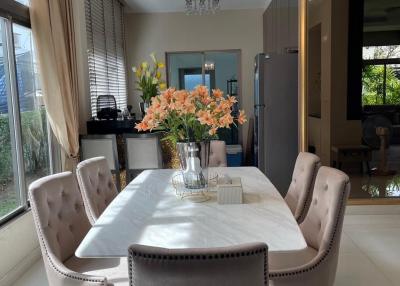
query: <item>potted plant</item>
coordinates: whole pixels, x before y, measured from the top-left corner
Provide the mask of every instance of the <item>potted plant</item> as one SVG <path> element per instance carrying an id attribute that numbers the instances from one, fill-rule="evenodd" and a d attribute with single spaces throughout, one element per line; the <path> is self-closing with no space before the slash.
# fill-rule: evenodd
<path id="1" fill-rule="evenodd" d="M 138 67 L 133 67 L 132 69 L 135 74 L 136 78 L 137 90 L 141 91 L 141 96 L 142 102 L 140 103 L 140 107 L 143 118 L 147 109 L 151 102 L 151 99 L 159 94 L 159 91 L 165 90 L 167 84 L 162 79 L 162 75 L 161 70 L 165 67 L 164 63 L 158 61 L 154 53 L 153 52 L 150 56 L 152 60 L 152 65 L 145 61 L 141 63 Z"/>
<path id="2" fill-rule="evenodd" d="M 207 170 L 209 157 L 210 139 L 217 139 L 217 130 L 220 128 L 229 128 L 237 123 L 242 125 L 246 120 L 246 116 L 243 110 L 240 110 L 237 118 L 232 117 L 232 107 L 237 101 L 234 96 L 224 96 L 223 92 L 219 89 L 213 89 L 211 95 L 206 86 L 199 85 L 193 91 L 177 90 L 170 88 L 163 92 L 159 95 L 152 98 L 151 103 L 142 121 L 134 127 L 140 131 L 164 130 L 169 135 L 165 138 L 172 140 L 176 144 L 186 188 L 197 189 L 203 188 L 207 186 Z"/>

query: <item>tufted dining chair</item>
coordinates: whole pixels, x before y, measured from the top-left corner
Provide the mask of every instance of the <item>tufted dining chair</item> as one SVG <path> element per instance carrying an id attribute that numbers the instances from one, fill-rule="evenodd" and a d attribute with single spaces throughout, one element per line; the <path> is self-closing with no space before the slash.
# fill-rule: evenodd
<path id="1" fill-rule="evenodd" d="M 246 285 L 259 286 L 264 286 L 268 285 L 268 246 L 264 243 L 254 243 L 250 244 L 221 248 L 199 249 L 169 249 L 139 245 L 132 245 L 129 249 L 129 268 L 130 286 L 242 286 Z"/>
<path id="2" fill-rule="evenodd" d="M 108 205 L 118 194 L 117 189 L 113 181 L 112 175 L 107 163 L 107 160 L 103 157 L 96 157 L 81 162 L 78 164 L 76 172 L 86 212 L 90 222 L 93 225 Z"/>
<path id="3" fill-rule="evenodd" d="M 291 182 L 287 193 L 285 197 L 286 202 L 298 223 L 301 223 L 304 219 L 307 213 L 312 196 L 315 179 L 317 173 L 320 166 L 320 158 L 314 154 L 305 152 L 300 152 L 296 160 Z"/>
<path id="4" fill-rule="evenodd" d="M 322 285 L 327 286 L 332 286 L 335 280 L 341 235 L 346 203 L 350 190 L 350 184 L 348 176 L 341 171 L 328 167 L 321 167 L 318 172 L 315 183 L 314 191 L 311 204 L 308 213 L 300 227 L 308 246 L 304 250 L 283 252 L 273 252 L 269 253 L 270 279 L 271 285 L 276 286 L 293 286 L 297 285 L 318 286 Z"/>
<path id="5" fill-rule="evenodd" d="M 29 194 L 33 216 L 48 279 L 49 285 L 54 286 L 124 286 L 129 285 L 128 276 L 127 259 L 80 259 L 73 254 L 91 226 L 85 213 L 82 199 L 75 176 L 70 171 L 42 178 L 32 183 L 29 188 Z"/>
<path id="6" fill-rule="evenodd" d="M 214 140 L 210 141 L 210 145 L 209 166 L 211 167 L 227 167 L 227 166 L 226 143 L 223 141 L 217 140 Z"/>
<path id="7" fill-rule="evenodd" d="M 106 158 L 109 168 L 114 175 L 115 173 L 115 180 L 117 188 L 120 192 L 121 188 L 120 167 L 118 152 L 117 138 L 115 134 L 110 134 L 106 135 L 80 135 L 80 158 L 82 161 L 88 159 L 101 156 Z"/>
<path id="8" fill-rule="evenodd" d="M 162 155 L 161 142 L 161 137 L 160 133 L 139 133 L 137 134 L 133 133 L 123 134 L 124 141 L 126 170 L 126 177 L 127 183 L 131 181 L 137 175 L 144 170 L 151 169 L 159 169 L 163 167 Z"/>

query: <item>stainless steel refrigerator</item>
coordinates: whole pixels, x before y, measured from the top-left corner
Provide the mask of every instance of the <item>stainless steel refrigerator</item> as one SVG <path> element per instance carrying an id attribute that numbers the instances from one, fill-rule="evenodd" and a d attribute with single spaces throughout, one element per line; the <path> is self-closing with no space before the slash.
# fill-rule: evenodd
<path id="1" fill-rule="evenodd" d="M 255 58 L 255 78 L 254 82 L 255 86 L 255 103 L 254 146 L 255 164 L 272 182 L 282 195 L 286 193 L 290 183 L 295 162 L 298 152 L 298 53 L 279 54 L 258 54 Z"/>

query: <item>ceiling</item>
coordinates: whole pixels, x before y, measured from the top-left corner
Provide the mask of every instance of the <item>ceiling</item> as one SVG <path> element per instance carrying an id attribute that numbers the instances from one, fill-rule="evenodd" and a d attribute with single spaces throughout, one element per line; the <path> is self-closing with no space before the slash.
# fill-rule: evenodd
<path id="1" fill-rule="evenodd" d="M 183 12 L 185 7 L 185 0 L 124 0 L 127 4 L 127 11 L 137 13 L 158 13 L 179 12 Z M 220 0 L 221 9 L 224 10 L 250 9 L 265 8 L 269 4 L 270 0 Z"/>

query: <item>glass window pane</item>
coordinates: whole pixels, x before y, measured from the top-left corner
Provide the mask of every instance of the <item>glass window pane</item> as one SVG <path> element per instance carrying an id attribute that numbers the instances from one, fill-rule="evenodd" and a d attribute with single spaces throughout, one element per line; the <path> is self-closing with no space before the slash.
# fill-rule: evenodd
<path id="1" fill-rule="evenodd" d="M 30 0 L 15 0 L 15 1 L 27 6 L 29 6 L 29 4 Z"/>
<path id="2" fill-rule="evenodd" d="M 386 67 L 386 103 L 389 104 L 400 104 L 400 65 L 398 64 L 388 64 Z"/>
<path id="3" fill-rule="evenodd" d="M 25 174 L 25 179 L 27 187 L 33 181 L 50 173 L 49 162 L 49 152 L 46 114 L 42 94 L 38 72 L 37 64 L 34 53 L 31 29 L 15 24 L 13 25 L 15 48 L 16 68 L 20 113 Z"/>
<path id="4" fill-rule="evenodd" d="M 21 205 L 18 183 L 18 176 L 16 176 L 16 160 L 14 138 L 13 115 L 11 102 L 10 85 L 10 79 L 8 69 L 6 32 L 6 19 L 0 17 L 0 219 L 11 212 Z"/>
<path id="5" fill-rule="evenodd" d="M 362 101 L 363 105 L 367 105 L 382 104 L 384 103 L 384 65 L 368 65 L 364 67 L 362 75 L 363 90 L 362 91 Z"/>

